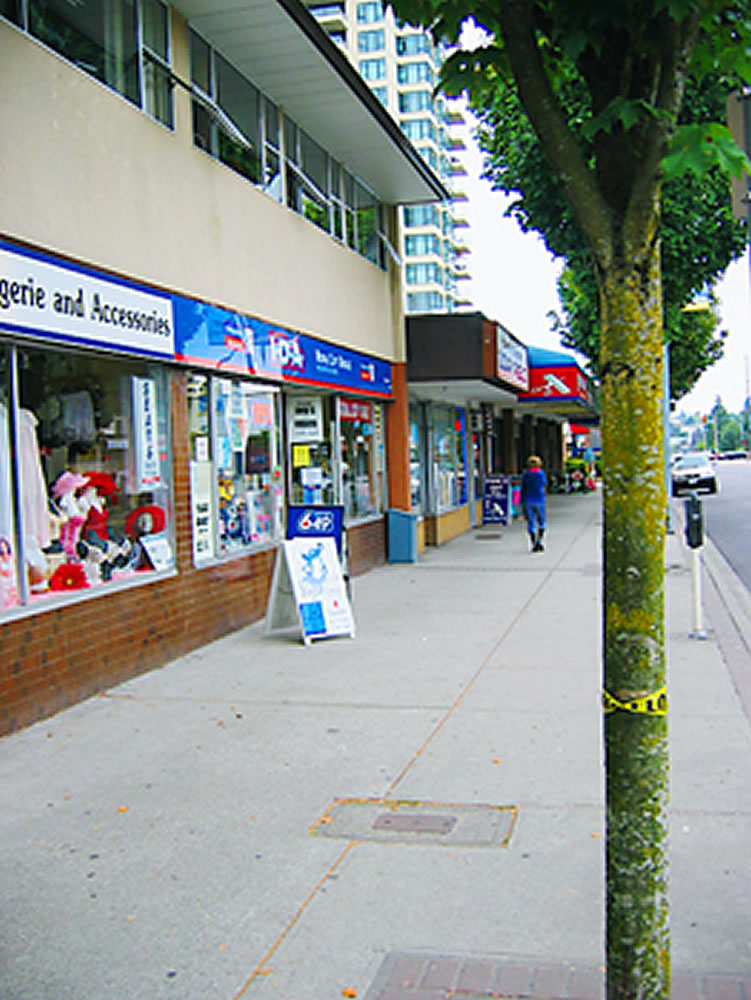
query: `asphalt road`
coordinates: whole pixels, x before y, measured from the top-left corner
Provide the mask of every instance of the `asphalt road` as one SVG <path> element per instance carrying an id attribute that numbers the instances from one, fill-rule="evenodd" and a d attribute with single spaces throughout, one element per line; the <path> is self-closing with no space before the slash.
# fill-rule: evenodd
<path id="1" fill-rule="evenodd" d="M 721 461 L 713 463 L 721 486 L 718 494 L 703 497 L 705 531 L 743 582 L 747 589 L 751 592 L 751 460 Z"/>

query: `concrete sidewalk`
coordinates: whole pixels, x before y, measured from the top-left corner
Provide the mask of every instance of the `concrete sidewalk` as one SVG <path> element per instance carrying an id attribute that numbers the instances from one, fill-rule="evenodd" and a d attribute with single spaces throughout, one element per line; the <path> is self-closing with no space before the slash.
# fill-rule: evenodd
<path id="1" fill-rule="evenodd" d="M 385 566 L 353 581 L 357 637 L 304 646 L 289 637 L 265 638 L 260 623 L 0 742 L 0 997 L 5 1000 L 236 1000 L 240 997 L 282 1000 L 438 1000 L 513 995 L 600 997 L 603 983 L 603 797 L 600 690 L 600 497 L 593 495 L 551 497 L 548 549 L 530 555 L 522 525 L 478 530 L 423 556 L 418 564 Z M 676 996 L 751 1000 L 751 947 L 747 901 L 751 896 L 751 739 L 741 646 L 743 594 L 719 634 L 709 619 L 707 641 L 692 640 L 691 573 L 680 535 L 669 539 L 667 566 L 672 748 L 672 930 Z M 725 606 L 711 576 L 706 587 L 719 616 Z M 733 648 L 726 661 L 718 640 Z"/>

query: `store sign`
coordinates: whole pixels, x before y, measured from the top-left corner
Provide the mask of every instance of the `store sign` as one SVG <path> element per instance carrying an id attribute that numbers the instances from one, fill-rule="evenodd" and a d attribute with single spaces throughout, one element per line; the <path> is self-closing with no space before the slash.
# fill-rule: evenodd
<path id="1" fill-rule="evenodd" d="M 533 367 L 530 372 L 530 381 L 528 393 L 520 398 L 540 400 L 580 400 L 589 405 L 591 401 L 588 381 L 585 374 L 576 365 L 564 366 Z"/>
<path id="2" fill-rule="evenodd" d="M 268 324 L 258 319 L 195 300 L 174 296 L 175 326 L 175 356 L 178 360 L 222 370 L 254 375 L 294 384 L 318 386 L 390 398 L 393 392 L 390 363 L 355 351 L 329 344 L 312 337 Z"/>
<path id="3" fill-rule="evenodd" d="M 529 384 L 529 371 L 527 351 L 526 347 L 511 337 L 509 333 L 499 324 L 496 328 L 497 348 L 497 376 L 511 385 L 523 391 L 527 391 Z"/>
<path id="4" fill-rule="evenodd" d="M 340 505 L 326 506 L 299 506 L 289 505 L 287 509 L 287 528 L 286 535 L 288 539 L 299 538 L 330 537 L 334 539 L 338 552 L 341 556 L 341 544 L 344 508 Z"/>
<path id="5" fill-rule="evenodd" d="M 370 423 L 371 418 L 371 404 L 365 401 L 340 399 L 340 417 L 342 421 Z"/>
<path id="6" fill-rule="evenodd" d="M 161 485 L 160 466 L 157 436 L 156 390 L 154 379 L 146 377 L 131 376 L 133 395 L 133 423 L 136 473 L 136 492 L 153 490 Z"/>
<path id="7" fill-rule="evenodd" d="M 0 326 L 24 336 L 51 338 L 65 342 L 170 359 L 174 358 L 174 347 L 172 303 L 169 297 L 130 284 L 117 281 L 31 252 L 14 250 L 0 243 Z"/>
<path id="8" fill-rule="evenodd" d="M 117 280 L 89 268 L 84 268 L 32 251 L 22 250 L 0 242 L 0 327 L 22 336 L 57 340 L 85 347 L 98 348 L 191 363 L 219 371 L 251 375 L 283 382 L 387 398 L 393 395 L 391 363 L 198 300 L 155 292 L 132 282 Z"/>

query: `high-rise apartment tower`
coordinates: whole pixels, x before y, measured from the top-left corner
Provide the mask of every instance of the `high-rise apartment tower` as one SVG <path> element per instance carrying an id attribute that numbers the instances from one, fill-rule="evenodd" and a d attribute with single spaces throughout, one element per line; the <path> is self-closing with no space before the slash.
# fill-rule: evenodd
<path id="1" fill-rule="evenodd" d="M 458 132 L 465 124 L 463 116 L 444 95 L 432 95 L 445 52 L 426 31 L 399 23 L 390 7 L 379 0 L 332 0 L 308 3 L 308 7 L 325 31 L 347 56 L 426 161 L 434 169 L 453 196 L 448 202 L 409 206 L 402 209 L 402 253 L 405 308 L 407 313 L 449 313 L 471 304 L 463 297 L 462 280 L 469 277 L 465 262 L 469 250 L 460 237 L 469 224 L 461 215 L 461 206 L 468 198 L 457 188 L 457 180 L 467 174 L 458 156 L 467 147 Z"/>

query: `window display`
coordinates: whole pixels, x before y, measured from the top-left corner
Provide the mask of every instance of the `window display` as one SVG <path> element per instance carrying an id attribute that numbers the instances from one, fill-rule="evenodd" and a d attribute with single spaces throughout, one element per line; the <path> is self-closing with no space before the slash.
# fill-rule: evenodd
<path id="1" fill-rule="evenodd" d="M 14 418 L 7 384 L 0 414 L 0 469 L 0 557 L 3 607 L 42 599 L 57 592 L 82 590 L 144 572 L 173 568 L 173 545 L 168 529 L 171 522 L 167 401 L 164 374 L 151 365 L 46 350 L 9 348 L 4 354 L 6 371 L 11 350 L 16 352 L 18 375 L 18 399 Z M 26 571 L 22 580 L 9 571 L 16 539 Z M 16 438 L 16 463 L 10 463 L 10 434 Z M 14 513 L 19 527 L 14 530 Z M 13 503 L 13 482 L 17 487 Z"/>
<path id="2" fill-rule="evenodd" d="M 189 427 L 191 447 L 191 489 L 193 524 L 194 561 L 198 564 L 209 561 L 219 555 L 232 555 L 262 543 L 276 541 L 280 536 L 283 503 L 277 391 L 238 379 L 214 378 L 199 374 L 190 374 L 188 388 Z"/>
<path id="3" fill-rule="evenodd" d="M 382 507 L 382 472 L 379 468 L 379 456 L 382 452 L 382 412 L 380 406 L 364 400 L 342 398 L 339 404 L 343 494 L 345 518 L 349 520 L 380 514 Z"/>
<path id="4" fill-rule="evenodd" d="M 290 396 L 287 400 L 287 427 L 291 451 L 289 467 L 291 503 L 295 505 L 321 504 L 328 505 L 339 503 L 338 477 L 335 473 L 333 462 L 334 451 L 333 444 L 333 398 L 322 396 Z"/>
<path id="5" fill-rule="evenodd" d="M 13 487 L 11 475 L 10 414 L 8 403 L 9 397 L 9 352 L 0 346 L 0 609 L 12 607 L 19 603 L 18 581 L 15 551 L 16 537 L 13 504 Z"/>

